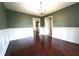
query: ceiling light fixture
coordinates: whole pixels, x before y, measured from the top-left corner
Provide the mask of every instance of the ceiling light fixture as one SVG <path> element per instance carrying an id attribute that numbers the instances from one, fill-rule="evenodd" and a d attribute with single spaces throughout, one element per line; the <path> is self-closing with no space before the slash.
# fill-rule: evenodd
<path id="1" fill-rule="evenodd" d="M 42 17 L 45 13 L 47 11 L 43 9 L 42 1 L 41 0 L 40 5 L 39 13 Z"/>

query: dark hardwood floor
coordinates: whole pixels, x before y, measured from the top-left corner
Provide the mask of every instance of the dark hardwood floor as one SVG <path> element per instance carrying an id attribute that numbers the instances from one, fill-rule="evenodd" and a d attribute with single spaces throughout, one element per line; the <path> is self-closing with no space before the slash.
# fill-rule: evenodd
<path id="1" fill-rule="evenodd" d="M 53 38 L 49 36 L 42 35 L 38 36 L 40 35 L 37 33 L 36 34 L 35 32 L 34 37 L 30 37 L 16 40 L 10 41 L 8 48 L 6 52 L 5 56 L 79 56 L 79 44 L 77 44 L 66 41 L 55 38 Z"/>

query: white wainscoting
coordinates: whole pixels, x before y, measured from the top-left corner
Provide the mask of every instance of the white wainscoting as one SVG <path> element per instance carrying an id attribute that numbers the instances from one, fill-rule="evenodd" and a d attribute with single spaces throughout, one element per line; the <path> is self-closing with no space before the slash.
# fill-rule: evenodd
<path id="1" fill-rule="evenodd" d="M 10 28 L 2 30 L 0 30 L 0 54 L 1 56 L 5 55 L 5 53 L 9 43 L 9 41 L 14 40 L 21 39 L 22 38 L 26 38 L 34 35 L 33 30 L 33 28 L 31 27 L 27 27 L 29 28 Z M 61 39 L 67 41 L 68 41 L 79 44 L 79 27 L 53 27 L 52 30 L 52 37 Z M 45 31 L 45 28 L 43 27 L 41 27 L 40 30 L 40 35 L 47 35 L 47 30 L 46 32 L 47 28 Z"/>
<path id="2" fill-rule="evenodd" d="M 31 37 L 29 36 L 34 36 L 33 28 L 31 27 L 27 27 L 29 28 L 9 28 L 8 31 L 9 39 L 10 41 L 13 40 L 24 38 Z M 42 35 L 46 34 L 44 28 L 41 27 L 40 30 L 40 35 Z"/>
<path id="3" fill-rule="evenodd" d="M 52 30 L 52 37 L 58 38 L 64 40 L 72 42 L 77 43 L 79 44 L 79 27 L 53 27 Z M 9 28 L 8 30 L 9 40 L 13 40 L 27 37 L 35 35 L 33 33 L 33 28 L 31 27 L 27 27 L 29 28 Z M 40 35 L 47 35 L 48 34 L 47 29 L 44 28 L 46 27 L 40 27 Z"/>
<path id="4" fill-rule="evenodd" d="M 52 37 L 58 38 L 64 40 L 68 41 L 79 44 L 79 27 L 53 27 L 52 30 Z"/>
<path id="5" fill-rule="evenodd" d="M 33 28 L 9 28 L 8 31 L 9 39 L 10 41 L 13 40 L 19 39 L 31 36 L 33 36 Z"/>
<path id="6" fill-rule="evenodd" d="M 2 29 L 4 30 L 0 30 L 0 56 L 6 55 L 5 54 L 5 53 L 9 43 L 8 34 L 8 30 L 6 29 Z"/>

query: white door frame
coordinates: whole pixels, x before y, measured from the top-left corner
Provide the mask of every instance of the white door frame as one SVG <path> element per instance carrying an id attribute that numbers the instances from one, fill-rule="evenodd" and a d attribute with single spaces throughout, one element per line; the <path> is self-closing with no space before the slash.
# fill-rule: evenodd
<path id="1" fill-rule="evenodd" d="M 33 31 L 37 31 L 36 25 L 36 21 L 39 21 L 39 33 L 40 31 L 40 18 L 38 18 L 34 17 L 33 20 Z"/>
<path id="2" fill-rule="evenodd" d="M 51 36 L 52 36 L 52 32 L 53 22 L 53 16 L 47 16 L 49 17 L 45 17 L 45 29 L 46 35 Z"/>

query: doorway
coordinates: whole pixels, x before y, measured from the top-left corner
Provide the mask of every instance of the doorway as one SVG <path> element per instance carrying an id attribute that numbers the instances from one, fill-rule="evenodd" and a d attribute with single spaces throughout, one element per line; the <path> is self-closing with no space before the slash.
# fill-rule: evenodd
<path id="1" fill-rule="evenodd" d="M 51 36 L 52 36 L 52 32 L 53 22 L 53 16 L 48 16 L 50 17 L 46 17 L 45 20 L 45 29 L 46 35 Z"/>
<path id="2" fill-rule="evenodd" d="M 33 18 L 33 31 L 39 33 L 40 33 L 40 18 Z"/>

